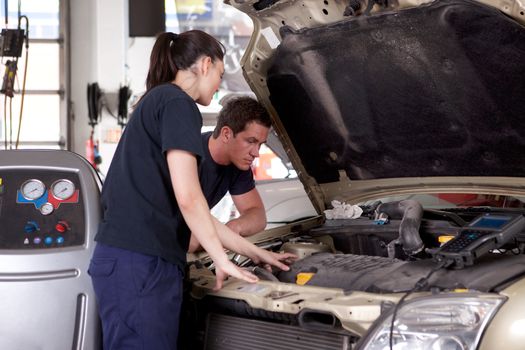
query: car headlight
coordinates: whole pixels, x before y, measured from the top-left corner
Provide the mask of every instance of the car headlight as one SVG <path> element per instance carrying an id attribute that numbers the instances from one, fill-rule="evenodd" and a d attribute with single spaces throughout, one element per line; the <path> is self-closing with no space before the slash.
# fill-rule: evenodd
<path id="1" fill-rule="evenodd" d="M 505 300 L 502 296 L 482 294 L 448 294 L 436 296 L 420 298 L 405 302 L 397 310 L 392 336 L 392 350 L 472 350 L 476 349 L 485 327 Z M 376 350 L 390 350 L 390 344 L 391 325 L 393 309 L 389 315 L 376 325 L 360 345 L 359 349 Z"/>

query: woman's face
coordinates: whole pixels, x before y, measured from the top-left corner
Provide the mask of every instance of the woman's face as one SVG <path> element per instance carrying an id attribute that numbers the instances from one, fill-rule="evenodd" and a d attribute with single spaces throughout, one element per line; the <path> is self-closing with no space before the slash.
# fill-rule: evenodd
<path id="1" fill-rule="evenodd" d="M 201 80 L 199 97 L 196 102 L 202 105 L 206 106 L 210 104 L 214 94 L 219 88 L 224 72 L 224 64 L 222 60 L 217 59 L 215 62 L 210 62 L 207 72 L 207 74 L 203 75 Z"/>

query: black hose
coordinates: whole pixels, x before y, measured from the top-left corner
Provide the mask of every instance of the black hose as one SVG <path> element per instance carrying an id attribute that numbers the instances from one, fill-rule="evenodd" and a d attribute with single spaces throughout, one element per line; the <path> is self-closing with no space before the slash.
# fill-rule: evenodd
<path id="1" fill-rule="evenodd" d="M 377 213 L 385 213 L 392 219 L 401 219 L 399 234 L 397 241 L 402 247 L 405 253 L 410 256 L 421 252 L 424 248 L 424 244 L 420 238 L 419 229 L 423 213 L 423 208 L 419 202 L 414 200 L 404 200 L 395 202 L 385 203 L 378 206 L 376 210 Z"/>

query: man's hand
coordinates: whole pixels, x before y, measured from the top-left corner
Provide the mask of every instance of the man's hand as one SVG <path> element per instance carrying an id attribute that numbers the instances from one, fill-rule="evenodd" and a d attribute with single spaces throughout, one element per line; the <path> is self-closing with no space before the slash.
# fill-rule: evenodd
<path id="1" fill-rule="evenodd" d="M 221 223 L 217 219 L 213 219 L 224 247 L 232 251 L 249 258 L 257 264 L 261 263 L 276 267 L 287 272 L 289 268 L 284 262 L 290 263 L 297 259 L 296 255 L 289 253 L 276 253 L 269 251 L 263 249 L 250 242 L 243 237 L 234 232 L 227 226 Z"/>
<path id="2" fill-rule="evenodd" d="M 297 256 L 291 253 L 277 253 L 265 250 L 257 247 L 257 250 L 254 256 L 251 256 L 251 259 L 256 263 L 260 263 L 264 264 L 266 269 L 271 270 L 271 266 L 274 266 L 284 271 L 289 271 L 289 264 L 293 263 L 297 258 Z"/>

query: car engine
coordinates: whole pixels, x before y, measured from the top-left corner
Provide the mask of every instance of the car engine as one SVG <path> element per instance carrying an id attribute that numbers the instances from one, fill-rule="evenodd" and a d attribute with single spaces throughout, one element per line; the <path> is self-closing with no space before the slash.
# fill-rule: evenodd
<path id="1" fill-rule="evenodd" d="M 479 293 L 494 293 L 502 290 L 525 273 L 525 222 L 524 211 L 522 207 L 506 208 L 484 206 L 437 209 L 424 209 L 417 201 L 407 200 L 362 207 L 364 213 L 357 219 L 326 220 L 320 225 L 304 229 L 299 223 L 293 225 L 290 234 L 261 243 L 261 247 L 277 252 L 290 252 L 298 257 L 290 266 L 290 271 L 271 270 L 271 272 L 248 259 L 233 255 L 232 259 L 258 276 L 260 280 L 273 282 L 282 286 L 267 297 L 275 303 L 293 297 L 294 291 L 286 286 L 311 286 L 322 296 L 318 288 L 337 289 L 349 296 L 370 293 L 374 295 L 410 294 L 417 288 L 417 292 L 448 293 L 464 290 Z M 260 350 L 275 342 L 275 349 L 287 348 L 287 341 L 303 349 L 335 349 L 354 348 L 360 339 L 357 333 L 348 330 L 334 313 L 305 309 L 296 314 L 268 311 L 251 305 L 245 300 L 234 298 L 209 295 L 202 298 L 188 297 L 184 310 L 189 336 L 193 339 L 201 339 L 205 348 L 222 349 L 244 349 L 248 338 L 252 342 L 262 341 Z M 209 260 L 194 262 L 194 268 L 214 269 Z M 397 304 L 386 301 L 381 303 L 381 310 L 388 310 Z M 472 236 L 474 231 L 482 233 L 465 244 L 464 235 Z M 299 305 L 303 301 L 298 294 L 295 303 Z M 458 250 L 451 254 L 446 247 Z M 191 281 L 186 292 L 191 293 Z M 332 297 L 324 296 L 328 302 Z M 461 242 L 461 249 L 456 249 Z"/>

